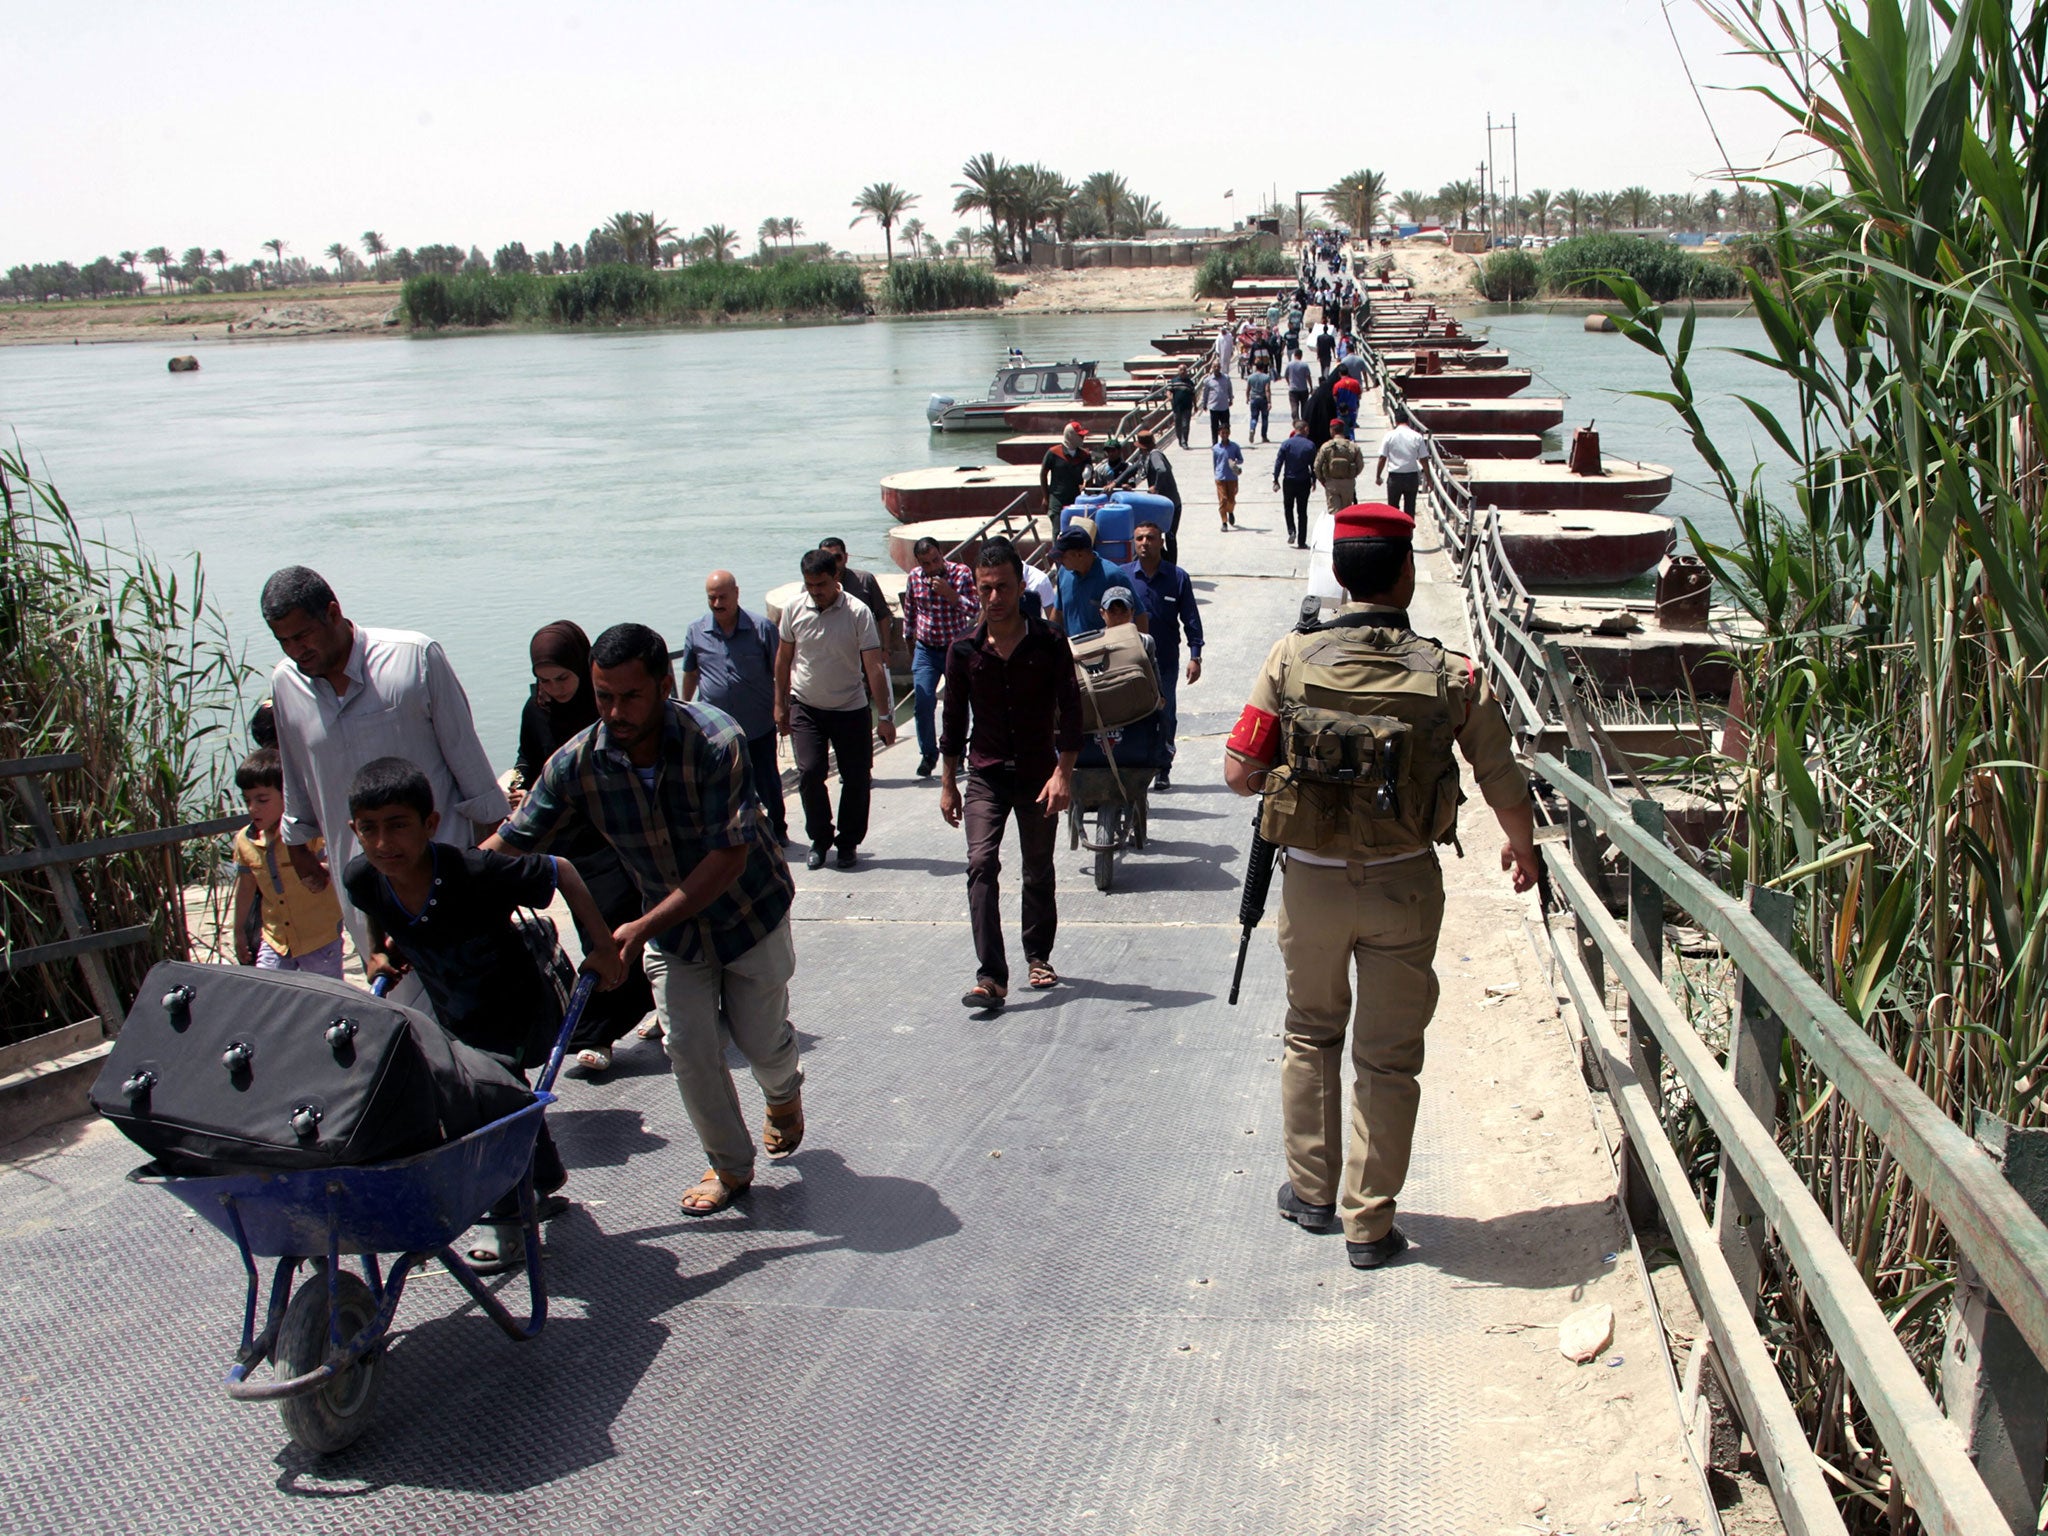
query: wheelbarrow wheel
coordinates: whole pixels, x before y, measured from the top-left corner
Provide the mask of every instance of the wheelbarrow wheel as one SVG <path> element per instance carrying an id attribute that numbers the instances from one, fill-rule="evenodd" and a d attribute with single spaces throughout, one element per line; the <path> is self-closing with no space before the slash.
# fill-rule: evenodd
<path id="1" fill-rule="evenodd" d="M 1100 891 L 1107 892 L 1111 890 L 1113 879 L 1115 849 L 1106 846 L 1095 851 L 1094 874 L 1095 887 Z"/>
<path id="2" fill-rule="evenodd" d="M 285 1429 L 296 1444 L 317 1454 L 334 1454 L 352 1444 L 369 1425 L 381 1383 L 383 1346 L 381 1339 L 358 1363 L 313 1391 L 280 1401 Z M 317 1267 L 291 1300 L 278 1340 L 277 1367 L 280 1375 L 289 1379 L 315 1370 L 335 1353 L 330 1342 L 328 1295 L 325 1273 Z M 338 1276 L 338 1312 L 342 1338 L 353 1339 L 372 1321 L 377 1309 L 369 1286 L 356 1274 L 343 1269 Z"/>

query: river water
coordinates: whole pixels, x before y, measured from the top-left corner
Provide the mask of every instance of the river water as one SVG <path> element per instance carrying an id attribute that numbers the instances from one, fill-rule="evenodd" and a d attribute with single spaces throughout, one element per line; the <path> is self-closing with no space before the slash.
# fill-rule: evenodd
<path id="1" fill-rule="evenodd" d="M 543 622 L 570 616 L 592 633 L 624 618 L 650 623 L 678 644 L 712 568 L 733 569 L 751 607 L 768 588 L 796 578 L 799 554 L 833 532 L 848 540 L 857 564 L 881 565 L 887 527 L 876 481 L 899 468 L 993 461 L 994 434 L 940 436 L 927 431 L 923 408 L 931 391 L 977 396 L 1010 345 L 1039 358 L 1098 358 L 1107 378 L 1185 315 L 987 316 L 835 325 L 652 332 L 0 348 L 0 430 L 15 435 L 89 528 L 177 560 L 201 554 L 212 593 L 252 662 L 267 671 L 278 655 L 257 614 L 257 592 L 270 570 L 295 562 L 321 569 L 359 622 L 424 630 L 443 642 L 467 687 L 493 760 L 508 763 L 527 685 L 526 637 Z M 1494 339 L 1573 398 L 1567 425 L 1597 418 L 1606 451 L 1679 466 L 1682 482 L 1667 510 L 1700 518 L 1711 537 L 1730 527 L 1666 407 L 1615 393 L 1664 383 L 1651 358 L 1619 336 L 1584 334 L 1579 315 L 1481 314 Z M 1727 448 L 1762 438 L 1727 391 L 1761 392 L 1763 370 L 1704 349 L 1761 343 L 1753 320 L 1702 320 L 1695 378 Z M 174 349 L 198 354 L 201 371 L 171 376 L 163 364 Z M 1248 470 L 1269 472 L 1261 449 Z"/>

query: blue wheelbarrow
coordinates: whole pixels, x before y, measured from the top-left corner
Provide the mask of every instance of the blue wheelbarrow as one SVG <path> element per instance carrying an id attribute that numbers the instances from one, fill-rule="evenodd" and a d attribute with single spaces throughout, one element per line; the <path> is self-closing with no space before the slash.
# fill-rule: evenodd
<path id="1" fill-rule="evenodd" d="M 130 1182 L 164 1188 L 237 1244 L 247 1277 L 242 1342 L 223 1381 L 229 1397 L 246 1401 L 278 1400 L 289 1438 L 315 1454 L 338 1452 L 360 1437 L 374 1414 L 388 1335 L 408 1277 L 435 1258 L 513 1341 L 533 1339 L 545 1326 L 547 1306 L 531 1158 L 568 1041 L 596 984 L 588 974 L 580 977 L 530 1104 L 453 1142 L 401 1160 L 355 1167 L 174 1178 L 148 1164 L 128 1175 Z M 517 1185 L 530 1303 L 523 1322 L 498 1299 L 452 1242 Z M 257 1259 L 275 1260 L 264 1324 L 256 1329 L 261 1284 Z M 252 1381 L 251 1371 L 269 1361 L 273 1378 Z M 311 1266 L 309 1281 L 292 1294 L 300 1265 Z M 344 1255 L 359 1258 L 362 1274 L 343 1267 Z M 396 1255 L 385 1271 L 378 1255 Z"/>

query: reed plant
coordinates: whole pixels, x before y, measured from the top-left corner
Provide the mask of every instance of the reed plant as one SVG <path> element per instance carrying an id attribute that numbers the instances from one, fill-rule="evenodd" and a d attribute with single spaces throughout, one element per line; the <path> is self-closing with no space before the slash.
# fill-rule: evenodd
<path id="1" fill-rule="evenodd" d="M 623 323 L 687 323 L 711 318 L 750 315 L 836 315 L 862 312 L 867 301 L 858 269 L 846 264 L 814 262 L 791 258 L 765 266 L 709 261 L 667 271 L 615 262 L 553 277 L 530 273 L 428 273 L 406 280 L 399 303 L 410 327 L 423 330 L 501 325 L 572 326 Z"/>
<path id="2" fill-rule="evenodd" d="M 964 261 L 909 260 L 891 265 L 882 282 L 878 297 L 881 309 L 895 314 L 998 307 L 1014 288 L 998 281 L 988 267 Z"/>
<path id="3" fill-rule="evenodd" d="M 1292 275 L 1296 269 L 1293 260 L 1283 251 L 1244 242 L 1211 251 L 1195 268 L 1193 293 L 1198 298 L 1230 298 L 1234 282 L 1241 277 Z"/>
<path id="4" fill-rule="evenodd" d="M 137 547 L 119 548 L 87 537 L 56 487 L 34 475 L 19 448 L 0 452 L 0 759 L 76 753 L 84 766 L 36 776 L 64 844 L 183 824 L 222 813 L 234 756 L 228 733 L 249 671 L 209 596 L 199 560 L 177 569 Z M 96 858 L 74 869 L 92 930 L 148 926 L 150 941 L 103 953 L 124 1004 L 153 961 L 189 955 L 184 890 L 218 864 L 219 845 L 193 844 Z M 97 1011 L 75 962 L 63 961 L 0 976 L 0 1044 L 80 1020 Z M 66 935 L 43 871 L 0 875 L 0 943 L 10 950 L 57 941 Z M 16 783 L 0 783 L 0 845 L 15 851 L 34 841 Z"/>
<path id="5" fill-rule="evenodd" d="M 1759 173 L 1741 178 L 1779 210 L 1768 259 L 1746 263 L 1741 276 L 1766 340 L 1744 353 L 1797 403 L 1783 414 L 1743 399 L 1757 425 L 1795 465 L 1788 494 L 1732 461 L 1703 426 L 1689 372 L 1694 317 L 1669 314 L 1640 280 L 1609 276 L 1627 333 L 1667 365 L 1670 389 L 1647 392 L 1673 407 L 1698 448 L 1738 529 L 1726 543 L 1690 537 L 1760 635 L 1740 656 L 1741 693 L 1730 717 L 1748 744 L 1733 767 L 1736 828 L 1719 851 L 1728 888 L 1764 883 L 1795 894 L 1798 947 L 1809 968 L 1945 1113 L 1967 1127 L 1984 1111 L 2024 1126 L 2048 1123 L 2048 544 L 2042 523 L 2048 392 L 2048 173 L 2037 154 L 2048 59 L 2048 10 L 1997 0 L 1830 0 L 1809 19 L 1758 0 L 1709 0 L 1706 9 L 1773 78 L 1766 92 L 1826 160 L 1813 185 Z M 1931 1381 L 1955 1259 L 1939 1217 L 1797 1047 L 1789 1045 L 1783 1142 Z M 1840 1483 L 1851 1531 L 1919 1530 L 1794 1276 L 1779 1270 L 1767 1325 L 1787 1384 Z"/>
<path id="6" fill-rule="evenodd" d="M 1473 272 L 1474 284 L 1488 301 L 1511 303 L 1536 298 L 1541 286 L 1541 267 L 1536 257 L 1521 249 L 1504 249 L 1491 252 Z"/>
<path id="7" fill-rule="evenodd" d="M 1655 300 L 1735 298 L 1744 294 L 1744 281 L 1735 263 L 1703 258 L 1669 242 L 1606 233 L 1569 237 L 1543 251 L 1541 273 L 1545 292 L 1558 297 L 1607 297 L 1606 280 L 1613 276 L 1625 276 Z"/>

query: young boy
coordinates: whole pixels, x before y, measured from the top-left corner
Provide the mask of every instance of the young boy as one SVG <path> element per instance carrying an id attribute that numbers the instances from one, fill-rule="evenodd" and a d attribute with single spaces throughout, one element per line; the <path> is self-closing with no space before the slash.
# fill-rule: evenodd
<path id="1" fill-rule="evenodd" d="M 233 926 L 238 963 L 261 968 L 311 972 L 339 980 L 342 976 L 342 917 L 338 897 L 331 883 L 313 892 L 300 879 L 285 852 L 279 833 L 283 807 L 281 760 L 275 749 L 252 752 L 236 769 L 235 781 L 249 813 L 250 827 L 234 836 L 233 853 L 238 869 Z M 324 846 L 316 839 L 311 847 L 317 855 Z"/>
<path id="2" fill-rule="evenodd" d="M 546 907 L 559 887 L 582 931 L 599 941 L 584 962 L 607 991 L 623 979 L 624 964 L 608 923 L 570 862 L 545 855 L 514 856 L 437 843 L 432 787 L 420 769 L 402 758 L 376 758 L 358 771 L 350 790 L 351 825 L 361 848 L 342 878 L 350 899 L 365 917 L 373 943 L 364 963 L 371 980 L 417 971 L 445 1028 L 464 1043 L 501 1058 L 517 1070 L 542 1061 L 560 1024 L 554 1000 L 510 918 L 517 907 Z M 566 1173 L 544 1123 L 535 1152 L 535 1179 L 544 1217 L 559 1214 L 569 1203 L 556 1193 L 566 1181 Z M 514 1261 L 501 1232 L 498 1250 L 472 1249 L 471 1256 L 488 1265 Z M 517 1208 L 510 1196 L 489 1214 L 502 1222 Z"/>

